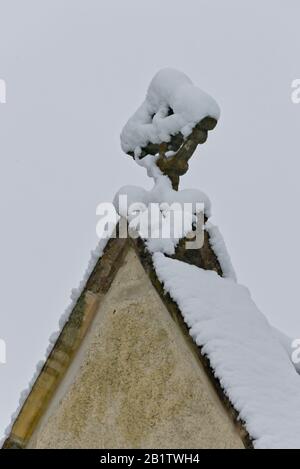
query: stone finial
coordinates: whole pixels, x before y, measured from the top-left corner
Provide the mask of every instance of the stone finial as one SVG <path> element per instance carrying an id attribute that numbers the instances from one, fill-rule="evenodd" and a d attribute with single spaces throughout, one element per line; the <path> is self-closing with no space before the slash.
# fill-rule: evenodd
<path id="1" fill-rule="evenodd" d="M 126 124 L 121 135 L 121 145 L 124 152 L 139 160 L 148 155 L 157 155 L 156 164 L 163 174 L 170 178 L 173 188 L 177 190 L 179 183 L 179 177 L 186 173 L 188 169 L 188 162 L 199 144 L 203 144 L 206 140 L 208 131 L 216 126 L 220 111 L 219 107 L 213 98 L 194 85 L 186 75 L 176 70 L 170 69 L 163 69 L 157 73 L 151 82 L 147 92 L 146 99 Z"/>

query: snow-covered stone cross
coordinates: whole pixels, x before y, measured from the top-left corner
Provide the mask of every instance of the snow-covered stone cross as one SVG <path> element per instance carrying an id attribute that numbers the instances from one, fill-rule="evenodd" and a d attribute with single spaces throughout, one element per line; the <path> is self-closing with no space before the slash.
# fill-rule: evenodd
<path id="1" fill-rule="evenodd" d="M 220 113 L 219 106 L 213 98 L 194 85 L 190 79 L 183 73 L 173 69 L 162 69 L 153 78 L 148 89 L 146 97 L 143 103 L 128 121 L 121 134 L 121 143 L 123 151 L 132 156 L 137 160 L 141 160 L 148 155 L 155 155 L 155 162 L 160 171 L 171 180 L 173 189 L 178 190 L 179 177 L 188 171 L 188 162 L 199 144 L 203 144 L 207 138 L 207 133 L 216 126 Z"/>

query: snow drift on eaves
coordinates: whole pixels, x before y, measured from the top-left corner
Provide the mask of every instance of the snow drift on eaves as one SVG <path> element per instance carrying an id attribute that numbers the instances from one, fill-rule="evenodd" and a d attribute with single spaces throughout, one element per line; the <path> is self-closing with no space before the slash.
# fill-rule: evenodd
<path id="1" fill-rule="evenodd" d="M 243 420 L 250 435 L 253 439 L 255 448 L 300 448 L 300 378 L 283 347 L 276 338 L 269 323 L 253 302 L 247 289 L 231 280 L 219 277 L 215 272 L 203 270 L 197 267 L 165 257 L 162 253 L 154 253 L 153 258 L 154 266 L 159 280 L 164 283 L 164 288 L 178 305 L 193 338 L 197 345 L 202 346 L 202 352 L 207 355 L 215 374 L 228 397 L 239 414 L 239 418 Z"/>

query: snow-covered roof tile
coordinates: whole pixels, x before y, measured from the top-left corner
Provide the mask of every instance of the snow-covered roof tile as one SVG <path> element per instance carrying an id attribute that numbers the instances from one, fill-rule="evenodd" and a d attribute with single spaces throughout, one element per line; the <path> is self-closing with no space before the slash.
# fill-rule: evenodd
<path id="1" fill-rule="evenodd" d="M 177 304 L 194 340 L 208 358 L 212 368 L 222 387 L 254 441 L 255 448 L 300 448 L 300 378 L 284 348 L 263 314 L 259 311 L 246 288 L 238 284 L 234 280 L 222 278 L 212 271 L 208 271 L 167 257 L 161 253 L 154 253 L 153 258 L 156 274 L 166 290 Z"/>

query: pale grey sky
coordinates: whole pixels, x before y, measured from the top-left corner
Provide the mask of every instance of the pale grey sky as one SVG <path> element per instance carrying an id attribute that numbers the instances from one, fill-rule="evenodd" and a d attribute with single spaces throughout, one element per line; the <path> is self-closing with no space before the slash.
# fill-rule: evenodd
<path id="1" fill-rule="evenodd" d="M 182 186 L 203 189 L 212 200 L 214 222 L 222 231 L 240 282 L 248 286 L 256 303 L 273 324 L 294 337 L 300 336 L 300 307 L 298 280 L 300 225 L 298 218 L 299 184 L 300 106 L 291 102 L 291 82 L 300 76 L 300 3 L 296 0 L 185 0 L 125 0 L 0 0 L 0 78 L 7 82 L 7 104 L 0 104 L 0 146 L 1 154 L 0 207 L 1 211 L 0 282 L 1 287 L 0 336 L 7 344 L 7 365 L 0 365 L 1 400 L 0 405 L 0 435 L 17 405 L 18 396 L 33 374 L 36 362 L 44 356 L 50 334 L 57 329 L 58 319 L 68 303 L 70 290 L 78 285 L 86 266 L 90 251 L 96 244 L 96 207 L 99 202 L 111 200 L 121 185 L 136 184 L 149 188 L 152 184 L 143 171 L 121 152 L 118 136 L 125 121 L 142 101 L 149 81 L 159 68 L 170 66 L 182 70 L 199 86 L 214 96 L 220 105 L 222 113 L 219 124 L 193 158 L 189 172 L 182 180 Z"/>

